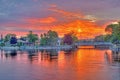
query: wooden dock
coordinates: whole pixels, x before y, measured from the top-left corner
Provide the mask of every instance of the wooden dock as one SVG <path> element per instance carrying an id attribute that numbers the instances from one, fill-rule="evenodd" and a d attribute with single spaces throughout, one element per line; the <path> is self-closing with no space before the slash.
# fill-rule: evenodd
<path id="1" fill-rule="evenodd" d="M 110 48 L 112 51 L 112 56 L 114 60 L 115 61 L 119 61 L 120 63 L 120 46 L 117 46 L 115 45 Z"/>

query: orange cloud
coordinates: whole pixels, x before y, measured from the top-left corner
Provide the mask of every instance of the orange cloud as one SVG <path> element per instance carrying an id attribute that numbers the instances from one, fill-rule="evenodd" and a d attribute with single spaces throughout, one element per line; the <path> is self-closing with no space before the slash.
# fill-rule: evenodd
<path id="1" fill-rule="evenodd" d="M 50 7 L 48 10 L 59 13 L 68 18 L 75 18 L 81 20 L 87 20 L 91 22 L 95 22 L 97 19 L 95 16 L 91 15 L 85 15 L 81 13 L 76 13 L 70 12 L 60 9 L 56 8 L 58 7 L 54 5 L 51 5 L 51 9 Z M 53 8 L 53 6 L 54 6 L 54 7 Z"/>
<path id="2" fill-rule="evenodd" d="M 13 30 L 8 30 L 7 33 L 9 33 L 11 31 L 12 33 L 16 33 L 18 35 L 23 35 L 27 34 L 29 30 L 31 30 L 37 34 L 40 35 L 42 33 L 44 33 L 48 31 L 49 30 L 53 30 L 57 32 L 58 32 L 59 36 L 61 37 L 65 36 L 63 35 L 72 31 L 72 32 L 76 32 L 75 33 L 79 39 L 93 38 L 98 35 L 104 34 L 105 33 L 104 28 L 106 27 L 99 26 L 96 24 L 95 23 L 83 20 L 75 20 L 73 21 L 61 24 L 48 26 L 49 25 L 43 26 L 42 26 L 31 24 L 8 24 L 5 26 L 17 26 L 14 28 L 16 29 L 12 28 Z M 18 25 L 18 29 L 17 27 Z"/>
<path id="3" fill-rule="evenodd" d="M 62 25 L 53 26 L 51 29 L 57 31 L 58 32 L 60 36 L 64 36 L 63 35 L 72 31 L 72 32 L 76 32 L 74 33 L 76 34 L 78 38 L 83 39 L 89 38 L 93 38 L 98 35 L 103 34 L 105 33 L 104 29 L 105 28 L 97 25 L 97 24 L 87 21 L 80 20 L 76 20 L 68 23 L 66 23 Z"/>
<path id="4" fill-rule="evenodd" d="M 65 16 L 70 18 L 70 17 L 74 18 L 72 17 L 82 18 L 83 16 L 84 15 L 80 14 L 69 12 L 64 10 L 58 9 L 55 7 L 51 7 L 53 8 L 49 8 L 48 10 L 56 12 L 61 14 Z"/>
<path id="5" fill-rule="evenodd" d="M 47 17 L 45 18 L 39 18 L 41 19 L 36 18 L 32 18 L 25 20 L 28 22 L 34 24 L 42 23 L 45 24 L 49 24 L 53 23 L 57 21 L 55 18 L 51 17 Z"/>
<path id="6" fill-rule="evenodd" d="M 73 32 L 74 32 L 79 39 L 93 38 L 98 35 L 103 34 L 105 34 L 105 30 L 104 32 L 105 27 L 99 26 L 94 22 L 97 19 L 94 16 L 90 15 L 85 15 L 81 13 L 74 13 L 59 9 L 57 7 L 55 4 L 51 4 L 51 8 L 49 8 L 49 10 L 62 14 L 64 16 L 65 16 L 64 20 L 67 16 L 67 18 L 71 18 L 69 19 L 65 19 L 69 21 L 66 22 L 68 23 L 64 22 L 62 23 L 60 22 L 59 24 L 59 19 L 54 18 L 54 17 L 38 18 L 31 18 L 24 20 L 26 24 L 9 24 L 5 26 L 18 26 L 19 29 L 15 28 L 11 28 L 14 29 L 10 31 L 17 33 L 19 35 L 21 35 L 23 33 L 25 34 L 26 32 L 26 35 L 29 30 L 33 30 L 36 33 L 40 35 L 40 34 L 48 31 L 49 30 L 53 30 L 57 32 L 58 32 L 59 36 L 61 37 L 65 36 L 63 35 L 72 31 Z M 43 25 L 35 25 L 37 24 L 45 24 Z M 57 21 L 57 23 L 53 23 L 55 22 Z M 17 32 L 18 31 L 20 32 Z"/>
<path id="7" fill-rule="evenodd" d="M 97 19 L 95 16 L 88 14 L 87 15 L 82 13 L 75 13 L 66 11 L 58 8 L 57 6 L 53 7 L 51 5 L 51 9 L 50 7 L 49 10 L 57 13 L 62 14 L 62 16 L 63 16 L 71 19 L 68 19 L 73 21 L 70 22 L 69 20 L 68 23 L 64 23 L 59 25 L 59 24 L 53 27 L 52 29 L 58 32 L 60 32 L 58 33 L 62 36 L 66 33 L 70 32 L 71 31 L 75 32 L 78 37 L 81 38 L 93 38 L 98 35 L 106 33 L 104 31 L 104 27 L 98 26 L 95 22 Z"/>
<path id="8" fill-rule="evenodd" d="M 49 6 L 54 8 L 58 6 L 55 4 L 49 4 L 51 5 Z"/>

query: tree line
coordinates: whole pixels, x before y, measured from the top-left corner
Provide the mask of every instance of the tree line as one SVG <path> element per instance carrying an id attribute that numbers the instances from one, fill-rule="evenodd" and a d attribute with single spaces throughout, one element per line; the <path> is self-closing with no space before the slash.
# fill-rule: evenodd
<path id="1" fill-rule="evenodd" d="M 110 42 L 117 44 L 120 43 L 120 22 L 116 23 L 118 24 L 111 24 L 107 26 L 106 27 L 105 29 L 106 35 L 100 35 L 95 37 L 95 40 L 101 41 L 105 41 Z"/>
<path id="2" fill-rule="evenodd" d="M 58 43 L 61 45 L 71 45 L 78 41 L 78 39 L 74 33 L 72 32 L 66 34 L 61 38 L 59 38 L 58 33 L 55 31 L 49 30 L 48 32 L 42 34 L 41 33 L 39 37 L 39 35 L 34 33 L 31 31 L 29 31 L 27 35 L 23 36 L 22 35 L 19 39 L 15 36 L 18 36 L 16 34 L 12 34 L 10 33 L 6 35 L 5 35 L 4 39 L 2 36 L 1 41 L 1 45 L 0 43 L 1 46 L 5 46 L 7 43 L 13 45 L 17 45 L 21 46 L 22 44 L 22 42 L 20 42 L 17 40 L 26 41 L 26 43 L 34 45 L 37 45 L 35 44 L 42 46 L 53 46 L 58 45 Z"/>

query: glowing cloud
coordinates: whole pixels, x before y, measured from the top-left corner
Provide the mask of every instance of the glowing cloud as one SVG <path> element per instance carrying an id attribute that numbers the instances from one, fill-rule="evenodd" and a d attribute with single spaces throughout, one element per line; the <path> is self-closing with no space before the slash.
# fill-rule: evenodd
<path id="1" fill-rule="evenodd" d="M 74 18 L 82 20 L 87 20 L 91 22 L 95 22 L 97 19 L 95 16 L 91 15 L 85 15 L 82 13 L 76 13 L 70 12 L 60 9 L 57 8 L 57 6 L 53 5 L 52 4 L 51 8 L 48 9 L 48 10 L 59 13 L 66 17 L 70 18 Z M 53 6 L 54 6 L 54 7 L 53 8 Z"/>
<path id="2" fill-rule="evenodd" d="M 61 14 L 66 17 L 71 18 L 75 17 L 78 18 L 82 18 L 83 16 L 84 15 L 80 14 L 70 12 L 63 10 L 59 9 L 56 7 L 51 7 L 53 8 L 49 8 L 48 10 L 56 12 Z"/>
<path id="3" fill-rule="evenodd" d="M 41 19 L 35 18 L 30 18 L 26 20 L 28 22 L 34 24 L 42 23 L 43 24 L 48 24 L 53 23 L 57 21 L 55 18 L 51 17 L 47 17 L 45 18 L 39 18 Z"/>
<path id="4" fill-rule="evenodd" d="M 93 38 L 98 35 L 106 33 L 104 31 L 104 27 L 99 26 L 96 24 L 92 22 L 80 20 L 76 20 L 71 22 L 70 22 L 60 25 L 53 26 L 51 29 L 57 31 L 58 32 L 60 36 L 62 36 L 66 33 L 73 32 L 77 35 L 78 38 L 83 39 L 89 38 Z"/>

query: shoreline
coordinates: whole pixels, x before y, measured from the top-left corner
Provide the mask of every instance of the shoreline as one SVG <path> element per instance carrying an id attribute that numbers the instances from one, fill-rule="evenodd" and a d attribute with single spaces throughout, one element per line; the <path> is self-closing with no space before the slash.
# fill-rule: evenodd
<path id="1" fill-rule="evenodd" d="M 58 49 L 59 50 L 66 49 L 64 50 L 68 49 L 66 50 L 71 49 L 75 48 L 71 45 L 64 45 L 60 46 L 19 46 L 21 47 L 15 46 L 16 47 L 12 46 L 8 46 L 0 47 L 0 50 L 53 50 Z"/>

